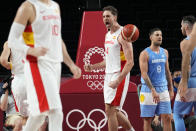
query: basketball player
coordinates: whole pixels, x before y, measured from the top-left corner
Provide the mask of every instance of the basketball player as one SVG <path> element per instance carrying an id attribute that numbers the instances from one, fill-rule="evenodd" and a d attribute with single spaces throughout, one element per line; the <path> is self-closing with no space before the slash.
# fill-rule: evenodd
<path id="1" fill-rule="evenodd" d="M 7 40 L 4 44 L 3 50 L 1 56 L 1 62 L 2 66 L 9 70 L 11 69 L 12 74 L 14 77 L 14 79 L 12 81 L 11 87 L 14 99 L 16 103 L 16 111 L 20 113 L 23 117 L 27 117 L 28 115 L 28 108 L 27 99 L 25 83 L 24 74 L 24 54 L 23 56 L 22 52 L 19 52 L 13 49 L 11 51 L 10 48 L 8 46 Z M 11 60 L 10 62 L 9 60 L 9 56 Z"/>
<path id="2" fill-rule="evenodd" d="M 143 118 L 144 124 L 144 131 L 152 131 L 151 124 L 152 119 L 155 115 L 155 114 L 159 116 L 160 114 L 163 123 L 163 127 L 164 131 L 170 131 L 172 130 L 171 125 L 171 120 L 170 116 L 171 112 L 171 106 L 170 99 L 172 99 L 174 94 L 173 91 L 172 80 L 169 68 L 168 57 L 168 52 L 167 50 L 160 47 L 162 43 L 162 33 L 160 29 L 158 28 L 154 28 L 150 30 L 149 36 L 151 41 L 151 45 L 145 49 L 140 53 L 139 62 L 141 73 L 141 81 L 142 85 L 140 95 L 140 103 L 141 117 Z"/>
<path id="3" fill-rule="evenodd" d="M 195 29 L 196 27 L 193 28 L 194 23 L 195 23 L 196 19 L 194 16 L 190 15 L 191 16 L 184 16 L 181 22 L 181 30 L 183 35 L 187 37 L 185 39 L 181 41 L 180 46 L 181 51 L 183 59 L 182 60 L 182 76 L 181 81 L 178 87 L 178 93 L 177 93 L 174 105 L 174 115 L 175 129 L 178 131 L 184 131 L 186 130 L 183 118 L 185 114 L 190 114 L 191 111 L 194 106 L 195 114 L 196 112 L 196 65 L 196 49 L 194 45 L 196 42 L 195 40 L 194 42 L 195 33 Z"/>
<path id="4" fill-rule="evenodd" d="M 123 40 L 120 34 L 121 31 L 123 27 L 118 24 L 117 19 L 118 13 L 117 9 L 112 6 L 108 6 L 103 8 L 103 21 L 108 31 L 105 38 L 105 47 L 106 59 L 99 63 L 91 65 L 84 65 L 84 70 L 88 72 L 89 72 L 95 69 L 105 68 L 105 72 L 104 91 L 105 111 L 107 115 L 108 119 L 108 130 L 111 131 L 117 131 L 118 129 L 118 125 L 122 126 L 125 129 L 129 131 L 134 131 L 134 130 L 129 121 L 124 115 L 121 111 L 127 92 L 128 89 L 130 72 L 134 64 L 133 57 L 133 52 L 132 43 L 127 41 Z"/>
<path id="5" fill-rule="evenodd" d="M 59 5 L 55 2 L 51 0 L 27 0 L 22 3 L 18 10 L 10 31 L 8 39 L 8 47 L 22 52 L 26 58 L 24 68 L 24 72 L 26 81 L 27 91 L 27 99 L 28 101 L 30 114 L 25 127 L 23 131 L 34 131 L 38 129 L 44 121 L 47 115 L 49 119 L 49 131 L 62 131 L 62 125 L 63 117 L 62 106 L 59 91 L 60 86 L 61 64 L 62 60 L 68 66 L 73 74 L 73 78 L 78 78 L 81 76 L 81 72 L 80 68 L 76 66 L 69 56 L 64 42 L 61 37 L 61 25 L 60 10 Z"/>
<path id="6" fill-rule="evenodd" d="M 24 55 L 19 51 L 13 50 L 15 49 L 10 50 L 9 46 L 8 48 L 8 44 L 7 40 L 4 44 L 3 50 L 1 56 L 1 65 L 7 69 L 9 70 L 11 69 L 12 74 L 14 78 L 12 81 L 11 87 L 14 99 L 15 105 L 15 109 L 17 113 L 18 111 L 21 117 L 22 115 L 23 121 L 26 121 L 28 117 L 29 114 L 28 109 L 27 97 L 25 84 L 24 71 Z M 46 125 L 46 122 L 43 124 Z M 43 126 L 44 125 L 40 126 L 43 127 Z M 41 129 L 42 128 L 38 129 L 41 130 Z M 9 59 L 10 57 L 10 61 Z"/>

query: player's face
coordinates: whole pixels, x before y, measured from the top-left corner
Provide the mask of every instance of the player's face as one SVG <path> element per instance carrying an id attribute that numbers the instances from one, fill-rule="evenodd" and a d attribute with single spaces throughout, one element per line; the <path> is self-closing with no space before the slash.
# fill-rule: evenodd
<path id="1" fill-rule="evenodd" d="M 160 46 L 162 43 L 162 32 L 160 31 L 155 31 L 150 37 L 151 41 L 153 42 L 155 46 Z"/>
<path id="2" fill-rule="evenodd" d="M 186 32 L 185 29 L 187 25 L 185 23 L 184 24 L 182 20 L 181 25 L 181 30 L 183 35 L 186 36 Z"/>
<path id="3" fill-rule="evenodd" d="M 177 78 L 177 77 L 181 76 L 181 71 L 175 71 L 173 74 L 173 78 Z"/>
<path id="4" fill-rule="evenodd" d="M 110 29 L 116 20 L 116 16 L 114 16 L 111 12 L 106 10 L 106 11 L 103 12 L 103 21 L 107 29 Z"/>

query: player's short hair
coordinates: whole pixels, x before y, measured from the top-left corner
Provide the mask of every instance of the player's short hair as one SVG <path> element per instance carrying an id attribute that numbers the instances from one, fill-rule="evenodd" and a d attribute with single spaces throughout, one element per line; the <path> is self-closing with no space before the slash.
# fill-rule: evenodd
<path id="1" fill-rule="evenodd" d="M 111 5 L 105 7 L 104 6 L 103 11 L 110 11 L 114 16 L 118 16 L 118 10 L 113 6 L 109 6 Z"/>
<path id="2" fill-rule="evenodd" d="M 173 76 L 175 72 L 181 71 L 181 67 L 180 66 L 178 67 L 174 67 L 176 68 L 172 69 L 172 74 Z"/>
<path id="3" fill-rule="evenodd" d="M 161 31 L 161 29 L 159 28 L 152 28 L 151 30 L 150 28 L 149 35 L 150 36 L 156 31 Z"/>
<path id="4" fill-rule="evenodd" d="M 186 15 L 188 16 L 183 16 L 182 21 L 184 22 L 182 23 L 187 23 L 188 25 L 192 27 L 195 22 L 196 22 L 196 18 L 192 15 Z"/>

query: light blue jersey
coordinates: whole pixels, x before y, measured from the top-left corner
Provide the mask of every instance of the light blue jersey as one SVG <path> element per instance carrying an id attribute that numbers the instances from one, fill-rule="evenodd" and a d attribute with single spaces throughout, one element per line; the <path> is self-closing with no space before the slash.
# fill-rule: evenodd
<path id="1" fill-rule="evenodd" d="M 196 109 L 196 49 L 195 47 L 191 55 L 191 59 L 190 66 L 191 64 L 190 76 L 188 80 L 188 88 L 186 94 L 186 102 L 183 102 L 181 101 L 179 93 L 178 92 L 175 99 L 174 108 L 174 113 L 179 114 L 183 114 L 181 115 L 188 114 L 189 114 L 193 107 L 193 105 Z M 185 40 L 189 40 L 189 37 L 186 37 Z"/>
<path id="2" fill-rule="evenodd" d="M 167 86 L 166 74 L 165 70 L 165 66 L 167 59 L 165 52 L 163 48 L 160 48 L 159 52 L 158 54 L 154 52 L 153 52 L 149 47 L 144 50 L 148 53 L 149 58 L 148 63 L 148 75 L 150 79 L 152 84 L 155 88 L 158 93 L 159 91 L 159 93 L 164 91 L 168 89 Z M 142 87 L 141 92 L 151 92 L 149 88 L 147 86 L 145 82 L 141 76 L 141 82 L 143 86 L 143 89 Z"/>
<path id="3" fill-rule="evenodd" d="M 177 93 L 175 100 L 173 112 L 174 112 L 173 119 L 174 117 L 175 129 L 178 131 L 186 131 L 184 122 L 183 117 L 186 114 L 190 114 L 194 106 L 194 111 L 196 114 L 196 49 L 195 47 L 191 55 L 191 57 L 190 66 L 191 64 L 190 76 L 188 80 L 188 88 L 185 95 L 186 102 L 181 101 L 179 93 Z M 189 40 L 189 39 L 188 35 L 185 39 L 185 40 Z"/>
<path id="4" fill-rule="evenodd" d="M 155 103 L 153 100 L 152 94 L 150 89 L 146 84 L 142 77 L 141 76 L 141 81 L 142 85 L 140 93 L 140 105 L 141 117 L 153 117 L 156 113 L 157 115 L 164 114 L 171 114 L 171 108 L 170 97 L 168 91 L 166 76 L 165 65 L 166 65 L 167 57 L 163 48 L 160 48 L 158 53 L 153 52 L 149 47 L 144 50 L 148 53 L 149 58 L 148 63 L 148 71 L 147 73 L 150 79 L 152 84 L 155 88 L 155 89 L 158 94 L 160 98 L 160 102 L 159 103 Z"/>

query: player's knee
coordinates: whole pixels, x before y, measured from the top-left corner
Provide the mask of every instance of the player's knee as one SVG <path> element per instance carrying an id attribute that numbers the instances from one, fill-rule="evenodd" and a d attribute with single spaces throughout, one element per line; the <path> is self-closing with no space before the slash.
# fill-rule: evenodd
<path id="1" fill-rule="evenodd" d="M 105 112 L 107 116 L 108 117 L 109 117 L 115 114 L 116 111 L 114 109 L 110 108 L 106 108 L 105 111 Z"/>
<path id="2" fill-rule="evenodd" d="M 145 124 L 151 124 L 152 118 L 150 117 L 144 117 L 143 119 Z"/>
<path id="3" fill-rule="evenodd" d="M 171 121 L 171 115 L 167 114 L 168 115 L 163 115 L 162 118 L 164 123 L 170 123 Z"/>

